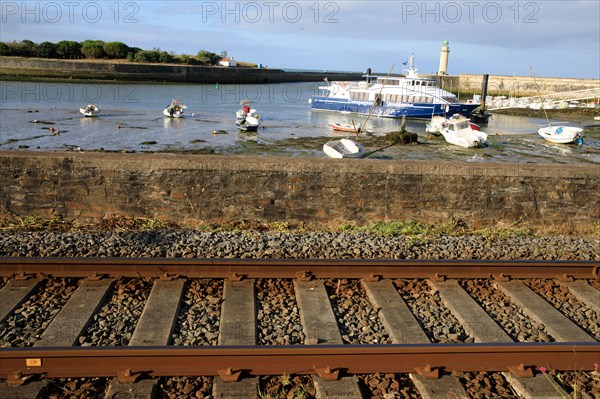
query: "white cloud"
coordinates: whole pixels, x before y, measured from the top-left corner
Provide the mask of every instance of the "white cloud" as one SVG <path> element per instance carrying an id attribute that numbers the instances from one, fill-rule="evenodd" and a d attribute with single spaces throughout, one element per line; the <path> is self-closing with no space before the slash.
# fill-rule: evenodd
<path id="1" fill-rule="evenodd" d="M 291 68 L 362 70 L 367 66 L 386 71 L 392 63 L 398 64 L 404 61 L 408 52 L 413 51 L 423 72 L 436 71 L 441 40 L 450 40 L 450 69 L 452 73 L 469 72 L 512 73 L 515 63 L 522 65 L 537 64 L 544 73 L 555 76 L 582 76 L 599 78 L 600 3 L 596 0 L 566 1 L 350 1 L 314 1 L 260 0 L 256 1 L 174 1 L 100 2 L 102 14 L 97 22 L 92 22 L 91 7 L 87 16 L 82 12 L 88 2 L 81 2 L 73 21 L 64 20 L 52 24 L 43 15 L 37 21 L 30 15 L 15 14 L 3 5 L 2 40 L 84 40 L 90 38 L 105 40 L 120 40 L 134 46 L 194 54 L 201 48 L 216 52 L 226 50 L 238 59 Z M 41 4 L 63 4 L 59 2 L 37 2 Z"/>

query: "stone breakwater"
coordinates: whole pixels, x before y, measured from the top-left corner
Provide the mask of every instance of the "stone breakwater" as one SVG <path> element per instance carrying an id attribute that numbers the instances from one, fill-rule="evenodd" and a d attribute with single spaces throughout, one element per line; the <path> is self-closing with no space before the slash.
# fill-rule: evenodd
<path id="1" fill-rule="evenodd" d="M 326 259 L 485 259 L 496 260 L 505 259 L 520 260 L 524 259 L 541 260 L 600 260 L 600 238 L 584 238 L 568 236 L 496 238 L 473 235 L 457 236 L 440 236 L 415 239 L 409 236 L 382 237 L 364 233 L 326 232 L 212 232 L 163 230 L 159 231 L 119 232 L 0 232 L 0 256 L 13 257 L 23 256 L 32 257 L 148 257 L 185 258 L 269 258 Z"/>
<path id="2" fill-rule="evenodd" d="M 153 64 L 118 62 L 102 62 L 12 57 L 0 57 L 0 77 L 6 79 L 33 79 L 42 78 L 67 81 L 78 80 L 138 81 L 193 83 L 249 84 L 291 82 L 316 82 L 321 81 L 326 77 L 330 80 L 362 80 L 362 73 L 326 72 L 305 72 L 299 71 L 289 72 L 278 69 L 234 67 L 178 65 L 170 64 Z"/>
<path id="3" fill-rule="evenodd" d="M 522 96 L 533 96 L 544 94 L 582 90 L 600 87 L 600 79 L 544 77 L 522 76 L 490 75 L 488 83 L 488 95 L 501 95 L 521 97 Z M 460 86 L 460 90 L 464 93 L 481 93 L 481 89 L 483 78 L 483 74 L 461 74 L 458 78 Z"/>

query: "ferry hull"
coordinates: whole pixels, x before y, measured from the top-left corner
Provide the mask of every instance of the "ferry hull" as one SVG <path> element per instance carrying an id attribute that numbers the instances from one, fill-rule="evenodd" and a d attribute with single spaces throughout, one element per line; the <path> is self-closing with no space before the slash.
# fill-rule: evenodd
<path id="1" fill-rule="evenodd" d="M 449 104 L 449 110 L 445 111 L 446 104 L 418 103 L 401 103 L 387 104 L 384 102 L 382 106 L 378 106 L 374 107 L 371 115 L 381 117 L 398 118 L 407 117 L 405 118 L 429 119 L 434 115 L 454 114 L 459 113 L 468 117 L 480 104 L 463 103 Z M 311 100 L 311 109 L 348 113 L 364 114 L 368 115 L 374 103 L 367 101 L 355 101 L 344 99 L 336 99 L 325 97 L 313 96 Z"/>

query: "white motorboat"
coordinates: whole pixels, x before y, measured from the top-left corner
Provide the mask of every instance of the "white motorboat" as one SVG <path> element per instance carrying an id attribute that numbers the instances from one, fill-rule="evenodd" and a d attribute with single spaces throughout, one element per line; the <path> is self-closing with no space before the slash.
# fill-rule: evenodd
<path id="1" fill-rule="evenodd" d="M 437 136 L 441 136 L 441 130 L 445 122 L 449 120 L 444 116 L 433 116 L 429 124 L 426 125 L 426 132 Z M 480 126 L 470 121 L 469 120 L 470 127 L 474 130 L 480 131 Z M 455 114 L 449 119 L 456 118 L 465 118 L 459 114 Z"/>
<path id="2" fill-rule="evenodd" d="M 260 115 L 256 111 L 256 110 L 251 108 L 251 100 L 244 100 L 239 104 L 243 107 L 236 112 L 236 125 L 240 130 L 245 131 L 257 131 L 261 124 Z"/>
<path id="3" fill-rule="evenodd" d="M 88 104 L 84 107 L 80 107 L 80 113 L 87 117 L 91 117 L 96 116 L 101 112 L 100 107 L 94 104 Z"/>
<path id="4" fill-rule="evenodd" d="M 581 128 L 569 126 L 564 126 L 549 126 L 542 128 L 538 129 L 538 134 L 545 139 L 550 142 L 560 144 L 565 144 L 574 143 L 581 144 L 583 141 L 583 129 Z"/>
<path id="5" fill-rule="evenodd" d="M 470 120 L 459 114 L 455 114 L 451 118 L 446 120 L 439 131 L 448 143 L 466 148 L 481 147 L 487 142 L 487 134 L 479 130 L 474 129 L 471 125 Z"/>
<path id="6" fill-rule="evenodd" d="M 325 154 L 332 158 L 362 158 L 365 152 L 364 147 L 359 143 L 349 139 L 343 138 L 345 139 L 340 139 L 332 140 L 328 142 L 323 145 L 323 150 Z"/>
<path id="7" fill-rule="evenodd" d="M 187 106 L 183 104 L 181 100 L 175 99 L 173 99 L 170 105 L 166 107 L 163 111 L 163 115 L 168 117 L 175 118 L 179 118 L 183 117 L 184 112 L 187 110 Z"/>

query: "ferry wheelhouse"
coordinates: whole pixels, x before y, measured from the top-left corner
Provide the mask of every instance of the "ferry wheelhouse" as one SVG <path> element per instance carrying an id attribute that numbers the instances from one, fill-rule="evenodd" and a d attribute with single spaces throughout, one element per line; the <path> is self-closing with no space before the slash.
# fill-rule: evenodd
<path id="1" fill-rule="evenodd" d="M 414 66 L 414 59 L 412 54 L 409 61 L 409 68 L 405 77 L 388 77 L 386 82 L 386 76 L 371 75 L 368 70 L 364 81 L 356 82 L 332 82 L 325 86 L 319 87 L 321 94 L 313 96 L 309 101 L 313 110 L 323 110 L 347 113 L 366 114 L 383 117 L 398 118 L 430 118 L 435 115 L 454 114 L 459 113 L 468 117 L 480 104 L 462 102 L 452 93 L 448 92 L 437 86 L 437 79 L 425 78 L 420 78 Z"/>

